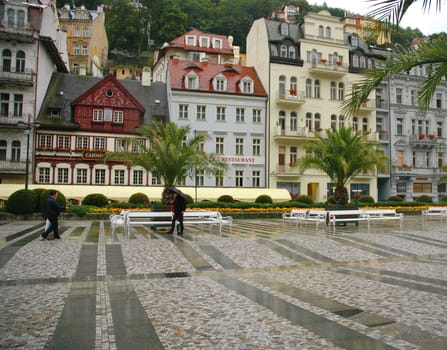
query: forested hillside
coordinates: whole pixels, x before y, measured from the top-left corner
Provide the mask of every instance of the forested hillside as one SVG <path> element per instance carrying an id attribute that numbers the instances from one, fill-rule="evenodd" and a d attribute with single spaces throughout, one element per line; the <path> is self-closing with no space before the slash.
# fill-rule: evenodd
<path id="1" fill-rule="evenodd" d="M 96 9 L 102 2 L 106 7 L 106 27 L 109 43 L 110 57 L 115 60 L 127 62 L 139 65 L 146 65 L 151 62 L 151 53 L 163 44 L 183 34 L 192 28 L 197 28 L 204 32 L 214 33 L 234 36 L 234 44 L 241 47 L 241 52 L 245 52 L 245 38 L 253 21 L 258 18 L 263 17 L 274 9 L 286 3 L 296 3 L 302 10 L 302 15 L 310 11 L 317 12 L 325 7 L 333 15 L 344 18 L 345 9 L 314 5 L 305 0 L 286 1 L 282 0 L 139 0 L 139 7 L 126 0 L 75 0 L 71 2 L 76 6 L 84 5 L 88 9 Z M 393 34 L 393 42 L 407 47 L 413 38 L 424 36 L 418 29 L 401 28 L 398 33 Z M 64 5 L 65 0 L 57 0 L 58 8 Z"/>

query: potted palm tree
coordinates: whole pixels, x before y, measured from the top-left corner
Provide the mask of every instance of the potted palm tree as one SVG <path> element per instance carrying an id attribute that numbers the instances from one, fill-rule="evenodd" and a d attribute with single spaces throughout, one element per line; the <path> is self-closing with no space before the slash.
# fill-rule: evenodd
<path id="1" fill-rule="evenodd" d="M 377 167 L 384 171 L 386 166 L 385 162 L 386 156 L 376 147 L 379 145 L 377 141 L 372 141 L 362 135 L 361 131 L 355 131 L 350 127 L 343 127 L 338 130 L 327 129 L 325 136 L 319 136 L 317 139 L 308 141 L 305 146 L 306 156 L 297 161 L 298 166 L 303 170 L 310 168 L 316 169 L 325 173 L 335 185 L 334 196 L 335 201 L 338 207 L 346 205 L 349 199 L 349 195 L 346 186 L 353 178 L 363 172 L 373 170 Z"/>

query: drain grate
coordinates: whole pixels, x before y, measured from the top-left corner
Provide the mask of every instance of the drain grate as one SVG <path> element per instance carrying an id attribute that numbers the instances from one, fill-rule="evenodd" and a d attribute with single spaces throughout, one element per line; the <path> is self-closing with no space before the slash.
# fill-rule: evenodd
<path id="1" fill-rule="evenodd" d="M 166 273 L 163 275 L 167 278 L 175 278 L 186 277 L 190 277 L 190 274 L 186 272 L 174 272 L 172 273 Z"/>
<path id="2" fill-rule="evenodd" d="M 363 310 L 357 309 L 344 309 L 346 310 L 342 310 L 333 312 L 333 313 L 343 317 L 348 318 L 358 314 L 362 312 L 363 312 Z"/>

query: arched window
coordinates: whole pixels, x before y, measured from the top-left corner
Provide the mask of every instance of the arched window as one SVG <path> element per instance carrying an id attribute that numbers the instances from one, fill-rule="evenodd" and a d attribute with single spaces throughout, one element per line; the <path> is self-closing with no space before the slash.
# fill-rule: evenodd
<path id="1" fill-rule="evenodd" d="M 353 61 L 352 62 L 354 68 L 358 68 L 359 66 L 359 57 L 357 55 L 353 55 L 352 58 Z"/>
<path id="2" fill-rule="evenodd" d="M 296 131 L 297 129 L 297 113 L 295 112 L 291 112 L 290 117 L 290 127 L 291 131 Z"/>
<path id="3" fill-rule="evenodd" d="M 366 68 L 366 60 L 365 56 L 360 56 L 359 61 L 360 59 L 360 68 Z"/>
<path id="4" fill-rule="evenodd" d="M 296 51 L 294 46 L 290 46 L 289 49 L 289 58 L 291 59 L 295 59 L 296 57 Z"/>
<path id="5" fill-rule="evenodd" d="M 291 77 L 290 80 L 290 89 L 289 94 L 295 96 L 297 93 L 297 78 L 295 77 Z"/>
<path id="6" fill-rule="evenodd" d="M 8 49 L 4 49 L 2 53 L 2 56 L 3 72 L 10 72 L 11 70 L 11 51 Z"/>
<path id="7" fill-rule="evenodd" d="M 0 160 L 6 160 L 7 143 L 5 140 L 0 140 Z"/>
<path id="8" fill-rule="evenodd" d="M 278 124 L 280 128 L 281 132 L 281 135 L 284 135 L 286 127 L 286 113 L 283 111 L 279 111 L 279 117 Z"/>
<path id="9" fill-rule="evenodd" d="M 332 114 L 331 117 L 331 128 L 332 130 L 336 130 L 337 120 L 337 116 L 334 114 Z"/>
<path id="10" fill-rule="evenodd" d="M 306 79 L 306 97 L 312 97 L 312 80 L 310 79 Z"/>
<path id="11" fill-rule="evenodd" d="M 308 112 L 307 114 L 306 112 L 306 128 L 310 131 L 312 131 L 312 114 Z"/>
<path id="12" fill-rule="evenodd" d="M 358 130 L 358 119 L 357 117 L 353 117 L 353 121 L 352 125 L 353 131 L 357 132 Z"/>
<path id="13" fill-rule="evenodd" d="M 12 142 L 11 157 L 11 161 L 20 161 L 20 151 L 21 145 L 20 141 L 16 140 L 15 140 L 13 141 Z"/>
<path id="14" fill-rule="evenodd" d="M 280 50 L 280 57 L 288 58 L 287 57 L 288 49 L 286 45 L 281 45 Z"/>
<path id="15" fill-rule="evenodd" d="M 331 100 L 335 100 L 337 95 L 336 92 L 336 82 L 332 82 L 334 81 L 330 82 L 330 98 Z"/>
<path id="16" fill-rule="evenodd" d="M 319 32 L 318 30 L 318 36 L 320 37 L 324 37 L 324 28 L 321 24 L 318 28 Z"/>
<path id="17" fill-rule="evenodd" d="M 283 97 L 286 95 L 286 77 L 283 75 L 282 74 L 279 78 L 279 95 Z"/>
<path id="18" fill-rule="evenodd" d="M 25 72 L 25 53 L 22 51 L 18 51 L 16 55 L 16 72 L 20 72 L 21 73 Z"/>
<path id="19" fill-rule="evenodd" d="M 316 131 L 321 131 L 321 115 L 318 113 L 316 113 L 314 119 L 315 132 Z"/>
<path id="20" fill-rule="evenodd" d="M 344 100 L 344 83 L 340 82 L 338 85 L 338 99 L 342 101 Z"/>
<path id="21" fill-rule="evenodd" d="M 368 120 L 367 118 L 363 118 L 362 121 L 362 131 L 364 131 L 364 132 L 368 131 Z"/>
<path id="22" fill-rule="evenodd" d="M 327 38 L 331 38 L 331 28 L 330 27 L 326 27 L 326 36 Z"/>
<path id="23" fill-rule="evenodd" d="M 12 9 L 8 9 L 7 12 L 7 24 L 8 28 L 13 28 L 15 24 L 14 18 L 15 20 L 15 11 Z"/>
<path id="24" fill-rule="evenodd" d="M 343 128 L 344 126 L 344 117 L 345 116 L 341 115 L 339 117 L 339 128 Z"/>
<path id="25" fill-rule="evenodd" d="M 320 98 L 320 82 L 319 80 L 315 80 L 314 85 L 314 98 Z"/>

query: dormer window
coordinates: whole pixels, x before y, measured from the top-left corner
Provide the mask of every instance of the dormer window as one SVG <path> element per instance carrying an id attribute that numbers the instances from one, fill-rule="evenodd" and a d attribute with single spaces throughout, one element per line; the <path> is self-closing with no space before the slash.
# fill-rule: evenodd
<path id="1" fill-rule="evenodd" d="M 358 37 L 354 35 L 351 38 L 351 45 L 355 47 L 359 46 L 358 45 Z"/>
<path id="2" fill-rule="evenodd" d="M 222 47 L 222 40 L 220 39 L 213 39 L 213 47 L 216 49 L 221 49 Z"/>
<path id="3" fill-rule="evenodd" d="M 285 45 L 281 45 L 280 50 L 280 57 L 288 58 L 287 57 L 287 46 Z"/>
<path id="4" fill-rule="evenodd" d="M 294 46 L 290 46 L 289 49 L 289 58 L 291 59 L 295 59 L 296 57 L 296 51 Z"/>
<path id="5" fill-rule="evenodd" d="M 200 37 L 200 47 L 208 48 L 209 46 L 209 38 L 207 37 Z"/>
<path id="6" fill-rule="evenodd" d="M 186 45 L 191 46 L 196 46 L 196 36 L 187 36 L 185 40 L 186 40 Z"/>
<path id="7" fill-rule="evenodd" d="M 245 94 L 253 94 L 254 86 L 253 80 L 249 77 L 244 77 L 241 82 L 241 92 Z"/>
<path id="8" fill-rule="evenodd" d="M 213 81 L 213 86 L 215 91 L 226 91 L 227 89 L 227 82 L 226 78 L 222 75 L 218 75 L 220 76 L 216 76 Z"/>
<path id="9" fill-rule="evenodd" d="M 185 87 L 188 89 L 198 89 L 199 83 L 199 79 L 197 75 L 193 72 L 189 73 L 185 76 Z"/>

